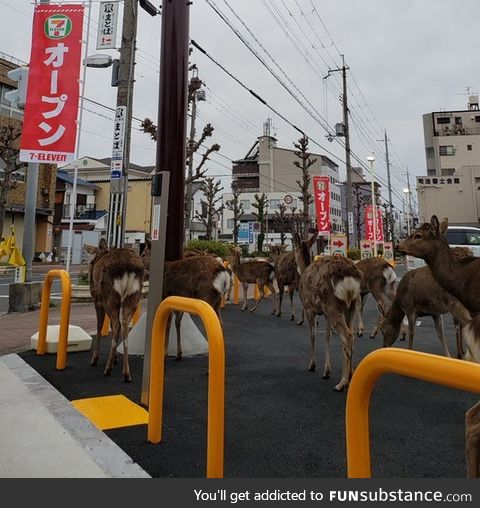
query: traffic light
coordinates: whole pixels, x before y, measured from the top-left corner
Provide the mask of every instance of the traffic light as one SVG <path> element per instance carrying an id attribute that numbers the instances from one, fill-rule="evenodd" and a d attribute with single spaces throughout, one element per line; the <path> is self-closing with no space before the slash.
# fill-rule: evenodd
<path id="1" fill-rule="evenodd" d="M 10 101 L 15 108 L 22 110 L 25 108 L 26 99 L 27 93 L 28 77 L 29 67 L 18 67 L 18 68 L 8 71 L 7 75 L 10 80 L 18 82 L 17 89 L 5 93 L 5 98 Z"/>

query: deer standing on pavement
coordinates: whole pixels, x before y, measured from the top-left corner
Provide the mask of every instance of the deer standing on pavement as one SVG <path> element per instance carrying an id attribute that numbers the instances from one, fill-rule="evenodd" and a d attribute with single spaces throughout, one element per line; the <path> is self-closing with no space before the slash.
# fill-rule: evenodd
<path id="1" fill-rule="evenodd" d="M 144 269 L 140 256 L 131 249 L 121 248 L 109 249 L 106 240 L 101 238 L 98 247 L 86 250 L 94 254 L 89 267 L 90 289 L 96 312 L 97 320 L 97 334 L 92 344 L 92 351 L 91 366 L 97 366 L 102 326 L 107 313 L 112 327 L 112 339 L 110 351 L 104 374 L 110 376 L 116 356 L 117 347 L 123 342 L 123 374 L 125 382 L 131 382 L 131 377 L 128 359 L 128 338 L 129 324 L 139 303 L 144 275 Z"/>
<path id="2" fill-rule="evenodd" d="M 247 309 L 247 293 L 249 284 L 257 284 L 259 289 L 259 298 L 249 312 L 254 312 L 264 297 L 265 296 L 264 287 L 267 286 L 273 296 L 273 305 L 272 314 L 275 314 L 275 289 L 273 285 L 275 275 L 273 266 L 268 261 L 249 261 L 241 263 L 240 258 L 240 248 L 236 246 L 230 248 L 231 253 L 230 258 L 230 267 L 242 285 L 243 291 L 243 302 L 242 311 Z"/>
<path id="3" fill-rule="evenodd" d="M 457 257 L 448 244 L 444 236 L 448 226 L 447 218 L 441 224 L 435 214 L 429 223 L 427 222 L 418 227 L 408 238 L 399 244 L 399 249 L 407 254 L 424 259 L 430 268 L 433 276 L 440 286 L 457 298 L 474 317 L 462 330 L 467 352 L 464 359 L 480 362 L 480 258 L 472 256 Z M 466 430 L 466 444 L 467 476 L 471 478 L 480 478 L 480 402 L 467 411 L 465 416 Z"/>
<path id="4" fill-rule="evenodd" d="M 392 302 L 395 297 L 395 291 L 396 273 L 392 266 L 386 261 L 378 256 L 361 260 L 356 264 L 357 268 L 362 272 L 363 276 L 361 287 L 361 297 L 358 301 L 356 312 L 358 324 L 358 336 L 362 336 L 365 329 L 362 316 L 364 307 L 369 292 L 377 303 L 377 307 L 379 310 L 379 316 L 375 325 L 370 334 L 370 338 L 374 338 L 378 332 L 382 318 L 386 314 L 386 310 L 383 297 L 385 296 Z"/>
<path id="5" fill-rule="evenodd" d="M 353 370 L 352 360 L 353 350 L 353 341 L 352 320 L 360 293 L 362 274 L 350 259 L 340 256 L 324 256 L 311 264 L 310 252 L 307 241 L 301 241 L 299 236 L 295 233 L 294 238 L 296 262 L 300 272 L 299 293 L 307 318 L 311 347 L 311 354 L 309 370 L 314 371 L 316 367 L 315 340 L 315 333 L 316 317 L 323 314 L 326 320 L 325 334 L 326 350 L 323 378 L 329 378 L 331 372 L 330 353 L 330 340 L 332 328 L 340 335 L 343 346 L 343 359 L 342 376 L 340 382 L 335 386 L 335 390 L 340 391 L 348 386 Z"/>
<path id="6" fill-rule="evenodd" d="M 208 303 L 216 313 L 223 328 L 220 311 L 222 298 L 227 295 L 230 290 L 231 277 L 228 269 L 215 257 L 202 254 L 195 256 L 189 256 L 177 261 L 169 261 L 164 263 L 164 274 L 162 298 L 164 299 L 170 296 L 180 296 L 200 299 Z M 174 312 L 177 343 L 177 352 L 176 359 L 181 360 L 183 354 L 181 346 L 181 321 L 183 317 L 183 312 Z M 150 266 L 151 244 L 147 239 L 147 245 L 142 254 L 142 260 L 147 270 Z M 167 340 L 171 322 L 170 317 L 167 326 Z"/>
<path id="7" fill-rule="evenodd" d="M 398 286 L 395 298 L 381 326 L 384 337 L 384 347 L 392 346 L 398 336 L 404 316 L 408 319 L 408 348 L 412 349 L 417 317 L 432 316 L 438 337 L 443 347 L 445 355 L 451 357 L 445 340 L 442 314 L 451 313 L 457 323 L 463 326 L 469 322 L 471 318 L 470 314 L 456 298 L 442 288 L 434 278 L 429 267 L 425 266 L 408 272 L 402 278 Z M 462 340 L 459 327 L 457 327 L 457 357 L 462 359 Z"/>

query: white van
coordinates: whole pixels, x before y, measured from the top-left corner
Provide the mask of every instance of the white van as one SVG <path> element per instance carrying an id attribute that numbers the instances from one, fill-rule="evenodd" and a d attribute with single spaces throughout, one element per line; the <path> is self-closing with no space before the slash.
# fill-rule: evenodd
<path id="1" fill-rule="evenodd" d="M 447 232 L 445 234 L 445 238 L 451 247 L 463 246 L 471 249 L 475 257 L 480 257 L 480 228 L 468 226 L 448 226 Z M 418 268 L 425 265 L 424 259 L 422 259 L 407 255 L 406 260 L 407 270 Z"/>

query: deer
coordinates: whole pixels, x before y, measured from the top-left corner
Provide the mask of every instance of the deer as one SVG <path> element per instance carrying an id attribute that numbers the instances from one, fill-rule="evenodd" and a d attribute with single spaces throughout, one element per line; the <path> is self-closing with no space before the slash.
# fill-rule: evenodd
<path id="1" fill-rule="evenodd" d="M 392 302 L 395 297 L 395 292 L 396 274 L 394 268 L 386 261 L 383 258 L 375 257 L 359 260 L 356 265 L 363 275 L 363 280 L 361 286 L 361 297 L 358 301 L 356 312 L 358 324 L 358 330 L 357 335 L 362 336 L 365 329 L 362 317 L 365 303 L 369 293 L 370 293 L 377 303 L 377 307 L 379 310 L 379 316 L 375 325 L 370 334 L 370 338 L 375 338 L 378 332 L 382 318 L 386 313 L 386 310 L 383 297 L 385 296 Z"/>
<path id="2" fill-rule="evenodd" d="M 110 375 L 116 358 L 116 351 L 121 342 L 123 342 L 123 376 L 125 382 L 131 382 L 131 376 L 128 359 L 128 338 L 129 324 L 139 303 L 144 275 L 144 267 L 139 255 L 131 249 L 123 248 L 110 249 L 105 239 L 101 238 L 97 247 L 86 246 L 86 250 L 93 255 L 89 267 L 90 290 L 95 308 L 97 320 L 97 334 L 92 343 L 92 349 L 91 365 L 96 366 L 98 362 L 101 331 L 106 313 L 109 317 L 112 327 L 112 335 L 110 352 L 104 372 L 106 376 Z"/>
<path id="3" fill-rule="evenodd" d="M 328 379 L 331 373 L 330 350 L 330 341 L 332 328 L 340 335 L 343 346 L 343 363 L 341 379 L 335 387 L 336 392 L 348 387 L 353 371 L 352 357 L 353 353 L 353 340 L 352 321 L 361 289 L 362 273 L 350 259 L 340 256 L 322 256 L 319 260 L 312 263 L 308 243 L 300 238 L 298 234 L 294 234 L 294 249 L 296 261 L 300 274 L 299 293 L 307 319 L 311 348 L 310 362 L 308 370 L 312 372 L 316 370 L 315 336 L 316 317 L 323 314 L 326 320 L 325 335 L 326 352 L 323 378 Z"/>
<path id="4" fill-rule="evenodd" d="M 189 256 L 179 260 L 165 262 L 162 298 L 164 299 L 170 296 L 181 296 L 200 299 L 208 303 L 216 313 L 223 328 L 220 309 L 222 299 L 230 292 L 231 273 L 217 258 L 204 254 L 195 256 Z M 181 361 L 183 354 L 181 343 L 181 321 L 183 317 L 183 312 L 174 312 L 177 343 L 176 359 Z M 148 270 L 150 266 L 151 242 L 147 239 L 145 248 L 142 254 L 142 262 Z M 167 325 L 167 330 L 170 330 L 171 316 Z"/>
<path id="5" fill-rule="evenodd" d="M 230 267 L 242 285 L 243 291 L 243 303 L 241 311 L 248 310 L 247 299 L 248 285 L 252 283 L 257 284 L 259 289 L 259 297 L 255 304 L 249 311 L 254 312 L 258 307 L 265 295 L 264 287 L 266 286 L 273 295 L 273 305 L 272 314 L 275 314 L 275 289 L 273 285 L 275 278 L 275 274 L 273 266 L 268 261 L 249 261 L 241 263 L 240 258 L 240 248 L 237 246 L 230 246 Z"/>
<path id="6" fill-rule="evenodd" d="M 442 315 L 449 313 L 453 316 L 454 320 L 462 326 L 466 325 L 471 319 L 470 314 L 459 300 L 443 289 L 434 278 L 429 267 L 425 266 L 408 272 L 402 278 L 398 286 L 395 298 L 387 314 L 382 321 L 381 328 L 384 338 L 384 347 L 389 347 L 393 345 L 398 336 L 405 315 L 408 321 L 408 348 L 412 350 L 417 317 L 431 316 L 434 322 L 437 335 L 442 345 L 444 352 L 447 357 L 451 356 L 445 339 Z M 463 357 L 462 339 L 459 327 L 457 325 L 456 330 L 457 358 Z"/>
<path id="7" fill-rule="evenodd" d="M 431 270 L 433 276 L 440 286 L 459 300 L 474 318 L 462 329 L 463 336 L 467 350 L 464 359 L 480 363 L 480 258 L 472 256 L 457 256 L 444 237 L 448 227 L 448 219 L 444 219 L 440 224 L 437 215 L 432 215 L 430 222 L 425 222 L 416 229 L 406 239 L 399 243 L 399 249 L 406 254 L 424 259 Z M 467 478 L 480 478 L 480 401 L 466 412 L 465 416 L 466 436 L 466 445 L 465 450 L 467 466 Z"/>

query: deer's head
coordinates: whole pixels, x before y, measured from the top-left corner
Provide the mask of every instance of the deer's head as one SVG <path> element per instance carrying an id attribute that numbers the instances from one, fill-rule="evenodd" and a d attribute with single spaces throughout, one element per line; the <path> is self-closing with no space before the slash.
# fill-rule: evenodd
<path id="1" fill-rule="evenodd" d="M 383 347 L 391 347 L 397 339 L 400 329 L 396 329 L 391 322 L 389 318 L 391 311 L 391 307 L 385 314 L 385 310 L 379 305 L 377 307 L 380 314 L 380 330 L 383 336 Z"/>
<path id="2" fill-rule="evenodd" d="M 444 219 L 441 224 L 435 214 L 431 219 L 430 223 L 426 222 L 420 226 L 406 239 L 398 244 L 398 248 L 400 252 L 427 260 L 432 258 L 441 247 L 447 245 L 444 235 L 448 226 L 448 219 Z"/>

